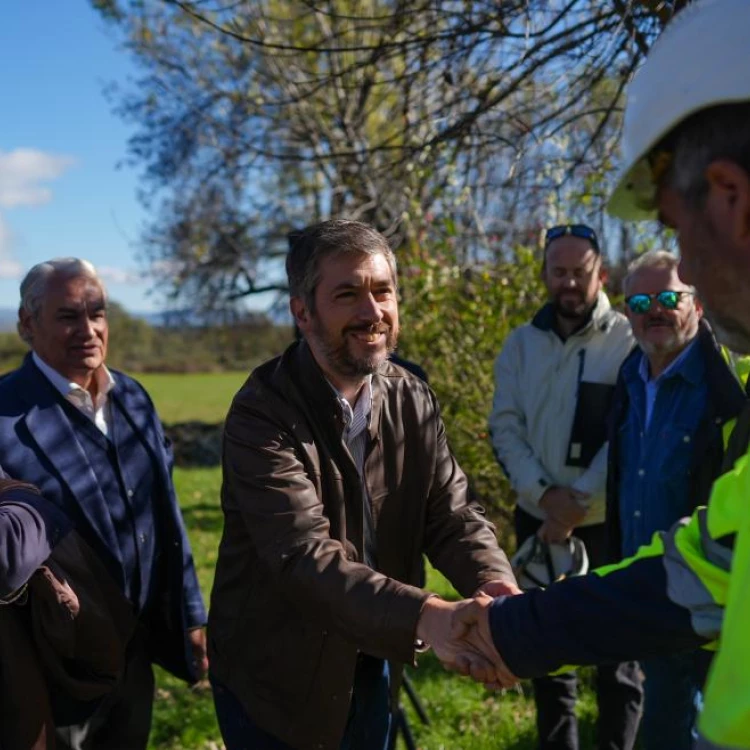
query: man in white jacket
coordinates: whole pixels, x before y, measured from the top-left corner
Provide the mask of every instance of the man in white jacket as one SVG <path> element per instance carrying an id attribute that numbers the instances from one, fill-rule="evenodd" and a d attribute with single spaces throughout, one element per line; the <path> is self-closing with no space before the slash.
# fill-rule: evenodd
<path id="1" fill-rule="evenodd" d="M 518 546 L 535 533 L 548 542 L 564 541 L 574 532 L 585 544 L 592 567 L 606 562 L 607 536 L 605 529 L 606 417 L 620 366 L 634 344 L 629 321 L 613 309 L 602 288 L 606 277 L 597 236 L 589 226 L 578 224 L 555 226 L 546 232 L 543 277 L 550 300 L 527 324 L 511 332 L 495 363 L 495 391 L 489 425 L 493 448 L 516 493 L 515 528 Z M 598 747 L 610 750 L 628 750 L 633 747 L 641 712 L 642 692 L 637 664 L 633 662 L 598 668 L 597 689 L 599 708 Z M 540 750 L 578 750 L 578 735 L 575 713 L 576 677 L 572 673 L 534 680 Z"/>

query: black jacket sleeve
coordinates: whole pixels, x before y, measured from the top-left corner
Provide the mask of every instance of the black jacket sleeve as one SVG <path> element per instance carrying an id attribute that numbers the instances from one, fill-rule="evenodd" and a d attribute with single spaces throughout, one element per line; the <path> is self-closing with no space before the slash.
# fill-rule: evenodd
<path id="1" fill-rule="evenodd" d="M 557 583 L 545 590 L 537 589 L 523 595 L 495 599 L 490 610 L 490 625 L 495 646 L 512 672 L 522 678 L 543 676 L 564 666 L 614 663 L 694 649 L 707 642 L 692 629 L 688 611 L 670 601 L 667 596 L 666 574 L 661 556 L 640 559 L 607 575 L 591 574 Z"/>

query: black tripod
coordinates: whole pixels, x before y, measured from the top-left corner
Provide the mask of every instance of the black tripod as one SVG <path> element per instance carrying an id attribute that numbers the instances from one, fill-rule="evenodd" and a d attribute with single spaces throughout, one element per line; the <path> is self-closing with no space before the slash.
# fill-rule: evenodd
<path id="1" fill-rule="evenodd" d="M 393 713 L 393 728 L 389 744 L 389 750 L 395 750 L 397 740 L 399 735 L 403 736 L 404 742 L 408 750 L 417 750 L 417 746 L 408 719 L 407 715 L 400 700 Z M 402 694 L 405 690 L 411 704 L 423 725 L 429 725 L 430 721 L 428 716 L 409 678 L 404 674 L 402 678 Z"/>

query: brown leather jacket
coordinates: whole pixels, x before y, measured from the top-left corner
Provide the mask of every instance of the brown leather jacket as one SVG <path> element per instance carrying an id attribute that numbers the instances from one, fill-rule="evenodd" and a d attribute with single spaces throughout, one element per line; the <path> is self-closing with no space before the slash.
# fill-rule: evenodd
<path id="1" fill-rule="evenodd" d="M 232 691 L 258 726 L 299 750 L 337 750 L 345 728 L 358 650 L 399 663 L 413 662 L 417 618 L 428 594 L 419 588 L 424 552 L 465 597 L 489 580 L 513 579 L 506 556 L 497 546 L 494 529 L 478 506 L 467 503 L 467 480 L 450 452 L 434 395 L 424 383 L 390 362 L 373 380 L 373 401 L 365 473 L 376 528 L 378 572 L 362 564 L 364 539 L 361 485 L 355 464 L 341 439 L 344 423 L 340 404 L 305 344 L 299 343 L 255 371 L 234 399 L 225 425 L 222 502 L 225 520 L 209 616 L 209 653 L 213 675 Z"/>

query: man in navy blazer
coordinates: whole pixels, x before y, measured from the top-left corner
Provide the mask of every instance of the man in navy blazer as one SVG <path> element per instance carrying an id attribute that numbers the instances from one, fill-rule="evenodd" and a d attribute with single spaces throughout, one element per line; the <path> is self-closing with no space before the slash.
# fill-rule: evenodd
<path id="1" fill-rule="evenodd" d="M 95 706 L 70 705 L 55 716 L 58 747 L 82 750 L 147 747 L 153 698 L 153 661 L 179 677 L 194 683 L 207 671 L 204 629 L 206 614 L 172 480 L 172 454 L 150 397 L 136 381 L 105 366 L 108 332 L 105 288 L 90 263 L 72 257 L 44 262 L 32 268 L 22 282 L 18 329 L 32 350 L 19 368 L 0 379 L 0 473 L 33 484 L 70 519 L 79 533 L 100 557 L 133 609 L 140 625 L 128 649 L 128 661 L 123 682 L 107 699 Z"/>

